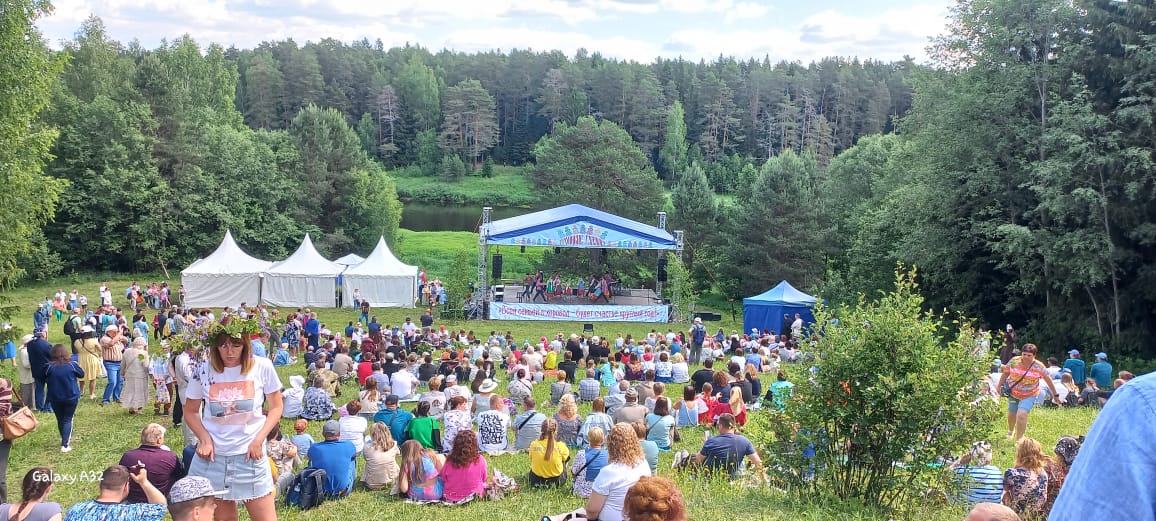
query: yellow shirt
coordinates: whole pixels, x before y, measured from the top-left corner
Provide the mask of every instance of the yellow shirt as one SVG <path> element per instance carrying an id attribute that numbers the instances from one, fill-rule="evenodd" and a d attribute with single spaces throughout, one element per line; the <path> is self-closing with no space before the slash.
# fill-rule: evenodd
<path id="1" fill-rule="evenodd" d="M 554 445 L 553 457 L 548 460 L 544 457 L 548 441 L 539 439 L 531 443 L 529 450 L 531 471 L 537 476 L 543 478 L 551 478 L 559 476 L 564 472 L 564 462 L 569 456 L 569 451 L 565 443 L 556 441 Z"/>

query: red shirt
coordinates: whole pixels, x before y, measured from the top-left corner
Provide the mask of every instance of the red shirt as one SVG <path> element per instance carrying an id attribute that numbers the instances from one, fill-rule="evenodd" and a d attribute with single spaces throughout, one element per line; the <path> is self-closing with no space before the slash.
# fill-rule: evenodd
<path id="1" fill-rule="evenodd" d="M 359 384 L 363 386 L 367 377 L 371 376 L 373 372 L 371 362 L 362 361 L 358 364 L 357 369 Z"/>

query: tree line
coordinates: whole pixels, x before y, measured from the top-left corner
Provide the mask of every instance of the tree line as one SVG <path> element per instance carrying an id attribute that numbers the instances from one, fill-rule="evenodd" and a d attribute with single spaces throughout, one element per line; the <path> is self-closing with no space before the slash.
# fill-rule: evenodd
<path id="1" fill-rule="evenodd" d="M 300 46 L 288 39 L 248 50 L 203 48 L 186 36 L 149 50 L 108 40 L 98 19 L 89 20 L 59 54 L 45 50 L 30 23 L 48 4 L 27 0 L 23 26 L 17 10 L 6 11 L 4 51 L 24 52 L 35 68 L 5 62 L 4 79 L 17 78 L 26 104 L 0 104 L 5 120 L 36 131 L 5 134 L 0 161 L 17 166 L 8 186 L 42 186 L 35 201 L 10 200 L 23 214 L 9 214 L 3 261 L 11 268 L 138 270 L 187 263 L 213 246 L 225 226 L 242 232 L 238 239 L 258 255 L 274 258 L 288 253 L 304 231 L 316 231 L 322 248 L 340 251 L 396 230 L 400 207 L 389 169 L 466 172 L 486 163 L 526 164 L 540 192 L 649 221 L 659 208 L 671 211 L 671 227 L 687 231 L 687 265 L 698 288 L 739 300 L 785 278 L 836 303 L 891 288 L 897 262 L 916 267 L 928 305 L 978 316 L 993 330 L 1009 322 L 1050 351 L 1081 344 L 1144 357 L 1155 354 L 1152 281 L 1156 219 L 1152 156 L 1154 76 L 1153 0 L 957 0 L 947 31 L 932 42 L 930 66 L 832 58 L 806 65 L 755 60 L 620 62 L 582 51 L 570 59 L 558 52 L 460 53 L 327 40 Z"/>

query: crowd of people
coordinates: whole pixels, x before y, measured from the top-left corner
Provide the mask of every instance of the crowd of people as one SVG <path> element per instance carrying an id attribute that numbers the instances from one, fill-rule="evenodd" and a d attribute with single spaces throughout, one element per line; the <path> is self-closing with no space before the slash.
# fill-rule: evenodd
<path id="1" fill-rule="evenodd" d="M 185 431 L 179 456 L 164 445 L 165 427 L 150 423 L 141 434 L 141 444 L 102 474 L 99 498 L 73 506 L 67 519 L 98 519 L 117 509 L 132 509 L 141 520 L 178 514 L 235 520 L 242 504 L 252 519 L 276 519 L 274 497 L 286 494 L 297 478 L 324 469 L 323 493 L 332 500 L 347 497 L 360 487 L 417 502 L 461 503 L 483 498 L 496 499 L 519 487 L 563 487 L 585 502 L 581 515 L 604 520 L 645 519 L 646 507 L 663 512 L 661 519 L 679 519 L 686 511 L 672 481 L 657 477 L 659 453 L 672 451 L 683 433 L 705 433 L 700 450 L 673 452 L 674 472 L 708 470 L 739 479 L 762 477 L 762 457 L 741 431 L 749 415 L 764 407 L 782 409 L 794 390 L 781 365 L 806 359 L 807 340 L 797 331 L 782 336 L 769 331 L 710 335 L 698 318 L 687 331 L 652 331 L 639 338 L 620 334 L 614 338 L 562 333 L 519 342 L 508 332 L 482 335 L 435 325 L 431 310 L 394 328 L 365 313 L 343 329 L 329 329 L 309 309 L 299 309 L 278 322 L 277 311 L 243 305 L 221 311 L 159 309 L 150 325 L 142 309 L 130 317 L 105 302 L 90 309 L 78 305 L 59 318 L 73 345 L 50 345 L 42 328 L 24 338 L 17 353 L 22 401 L 39 411 L 55 414 L 63 452 L 71 451 L 72 418 L 85 393 L 102 407 L 114 403 L 139 416 L 151 401 L 154 411 Z M 991 444 L 979 441 L 953 467 L 967 491 L 958 501 L 974 504 L 978 516 L 1001 511 L 996 503 L 1027 519 L 1048 515 L 1084 439 L 1064 436 L 1049 456 L 1025 432 L 1030 408 L 1041 401 L 1102 406 L 1113 395 L 1096 382 L 1113 374 L 1102 352 L 1088 372 L 1074 349 L 1062 368 L 1055 359 L 1046 367 L 1036 359 L 1037 347 L 1027 343 L 999 369 L 995 388 L 1008 398 L 1008 435 L 1017 441 L 1016 461 L 1008 470 L 991 466 Z M 44 499 L 52 487 L 26 475 L 21 501 L 9 515 L 53 511 Z M 487 456 L 510 453 L 524 457 L 530 472 L 512 479 L 488 462 Z M 166 339 L 195 332 L 208 343 L 201 350 L 186 342 L 173 354 Z M 12 384 L 0 378 L 0 417 L 11 410 Z M 274 367 L 280 364 L 302 368 L 285 390 Z M 342 384 L 357 380 L 358 396 L 341 400 Z M 321 440 L 308 435 L 310 421 L 321 423 Z M 281 434 L 281 419 L 293 419 L 293 434 Z M 5 468 L 10 442 L 0 442 L 0 457 Z M 149 350 L 150 334 L 161 339 L 159 349 Z M 257 327 L 243 330 L 229 325 L 248 321 Z M 96 379 L 107 380 L 98 402 Z M 590 414 L 578 414 L 580 403 L 590 404 Z M 1132 376 L 1121 370 L 1118 389 Z M 0 500 L 7 500 L 6 483 L 0 482 Z M 543 410 L 534 395 L 549 396 Z M 196 490 L 190 497 L 172 490 Z"/>

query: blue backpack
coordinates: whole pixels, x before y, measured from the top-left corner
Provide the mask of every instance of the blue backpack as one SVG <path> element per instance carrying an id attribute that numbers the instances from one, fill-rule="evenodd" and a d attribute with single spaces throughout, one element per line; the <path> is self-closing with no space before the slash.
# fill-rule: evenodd
<path id="1" fill-rule="evenodd" d="M 295 476 L 287 492 L 285 501 L 287 506 L 291 506 L 306 510 L 319 506 L 325 499 L 324 487 L 327 477 L 326 471 L 318 468 L 308 467 Z"/>

